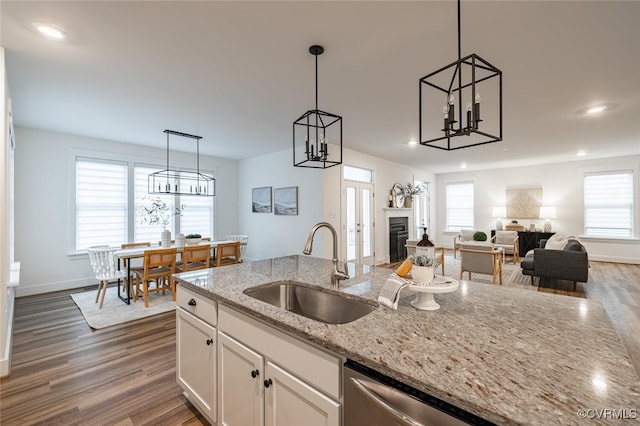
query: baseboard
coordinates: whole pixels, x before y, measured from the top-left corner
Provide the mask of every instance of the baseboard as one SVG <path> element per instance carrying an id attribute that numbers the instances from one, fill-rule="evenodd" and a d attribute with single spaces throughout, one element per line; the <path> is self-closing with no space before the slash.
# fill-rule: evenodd
<path id="1" fill-rule="evenodd" d="M 16 288 L 16 297 L 21 297 L 60 291 L 74 289 L 87 286 L 95 285 L 97 281 L 94 276 L 93 278 L 84 278 L 80 279 L 56 282 L 33 285 L 28 285 L 22 284 Z"/>
<path id="2" fill-rule="evenodd" d="M 616 263 L 629 264 L 640 264 L 640 259 L 638 258 L 617 257 L 613 256 L 593 256 L 589 255 L 589 260 L 596 261 Z"/>

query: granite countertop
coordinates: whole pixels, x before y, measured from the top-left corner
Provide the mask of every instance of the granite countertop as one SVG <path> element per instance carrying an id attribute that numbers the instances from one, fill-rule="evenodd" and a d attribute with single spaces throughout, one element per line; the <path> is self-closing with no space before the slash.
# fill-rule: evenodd
<path id="1" fill-rule="evenodd" d="M 590 424 L 611 422 L 612 417 L 598 419 L 596 410 L 616 410 L 627 418 L 640 417 L 640 381 L 600 301 L 537 292 L 516 288 L 463 281 L 455 292 L 434 296 L 442 308 L 435 311 L 418 311 L 409 304 L 416 293 L 403 289 L 397 311 L 381 305 L 371 313 L 353 322 L 340 325 L 324 324 L 286 311 L 243 294 L 245 289 L 280 280 L 293 280 L 317 285 L 333 291 L 329 285 L 332 265 L 329 260 L 303 256 L 289 256 L 217 268 L 177 274 L 178 284 L 260 319 L 337 354 L 354 360 L 492 422 L 500 424 L 584 424 L 583 413 L 587 414 Z M 350 280 L 343 281 L 339 290 L 349 297 L 359 297 L 375 301 L 391 269 L 349 264 Z"/>

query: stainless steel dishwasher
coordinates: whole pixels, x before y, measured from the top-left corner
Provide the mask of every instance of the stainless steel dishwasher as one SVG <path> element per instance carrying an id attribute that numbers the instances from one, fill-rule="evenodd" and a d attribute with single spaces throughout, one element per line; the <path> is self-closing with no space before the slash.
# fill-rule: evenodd
<path id="1" fill-rule="evenodd" d="M 351 360 L 347 360 L 343 368 L 344 391 L 344 426 L 442 426 L 471 424 L 488 425 L 492 423 L 429 395 L 417 389 L 407 385 Z"/>

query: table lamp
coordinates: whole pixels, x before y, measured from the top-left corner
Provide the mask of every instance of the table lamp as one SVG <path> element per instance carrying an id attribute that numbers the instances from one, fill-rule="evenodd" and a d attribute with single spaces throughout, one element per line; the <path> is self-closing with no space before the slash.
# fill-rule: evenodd
<path id="1" fill-rule="evenodd" d="M 551 232 L 552 227 L 551 224 L 550 219 L 556 219 L 556 207 L 545 206 L 540 207 L 539 218 L 545 218 L 544 227 L 544 232 L 548 233 Z"/>
<path id="2" fill-rule="evenodd" d="M 493 208 L 493 212 L 492 217 L 497 218 L 496 223 L 496 230 L 501 230 L 503 229 L 503 225 L 501 219 L 506 216 L 506 207 L 502 206 L 494 206 Z"/>

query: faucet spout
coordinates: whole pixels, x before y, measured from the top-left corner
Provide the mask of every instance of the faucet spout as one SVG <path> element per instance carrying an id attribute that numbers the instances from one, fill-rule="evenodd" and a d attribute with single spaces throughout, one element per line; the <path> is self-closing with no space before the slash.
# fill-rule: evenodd
<path id="1" fill-rule="evenodd" d="M 335 287 L 339 286 L 339 280 L 349 279 L 350 278 L 345 268 L 341 270 L 338 260 L 338 256 L 337 233 L 334 227 L 329 222 L 320 222 L 313 226 L 307 239 L 305 246 L 303 250 L 303 254 L 310 255 L 312 251 L 313 240 L 316 232 L 323 227 L 327 228 L 332 232 L 333 246 L 333 252 L 332 256 L 333 268 L 331 279 L 331 284 Z"/>

